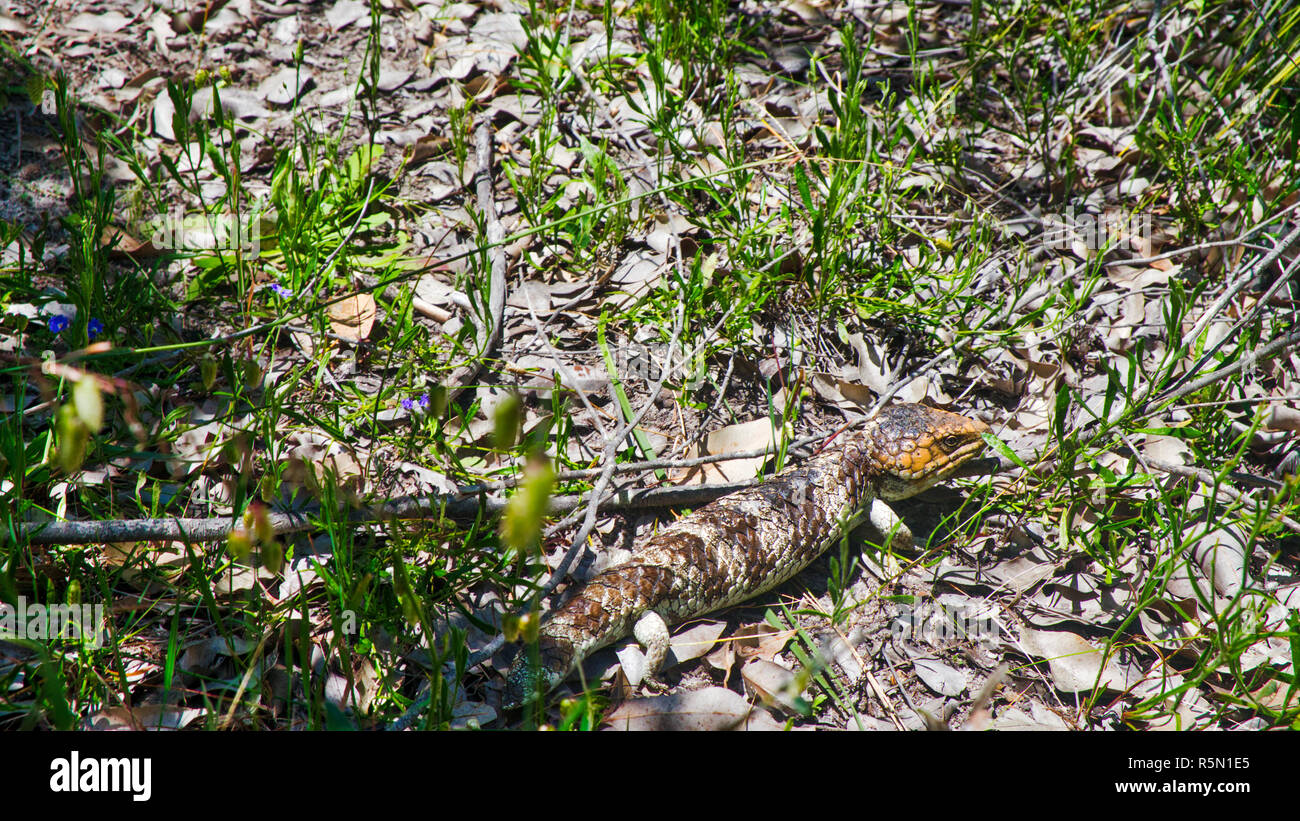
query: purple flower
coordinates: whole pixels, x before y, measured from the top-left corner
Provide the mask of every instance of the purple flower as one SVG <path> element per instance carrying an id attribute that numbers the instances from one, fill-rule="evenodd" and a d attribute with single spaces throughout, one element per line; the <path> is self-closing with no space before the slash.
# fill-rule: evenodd
<path id="1" fill-rule="evenodd" d="M 277 283 L 272 283 L 269 287 L 275 294 L 283 298 L 288 298 L 292 296 L 293 291 Z"/>
<path id="2" fill-rule="evenodd" d="M 56 334 L 60 333 L 69 326 L 69 319 L 61 315 L 54 315 L 49 319 L 48 324 L 50 331 Z"/>
<path id="3" fill-rule="evenodd" d="M 104 326 L 102 322 L 95 318 L 91 318 L 88 323 L 87 330 L 89 339 L 93 341 L 94 339 L 104 331 Z"/>
<path id="4" fill-rule="evenodd" d="M 421 395 L 418 399 L 410 398 L 405 398 L 401 400 L 401 404 L 402 408 L 408 411 L 415 411 L 417 408 L 421 410 L 427 410 L 430 404 L 430 399 L 427 392 Z"/>

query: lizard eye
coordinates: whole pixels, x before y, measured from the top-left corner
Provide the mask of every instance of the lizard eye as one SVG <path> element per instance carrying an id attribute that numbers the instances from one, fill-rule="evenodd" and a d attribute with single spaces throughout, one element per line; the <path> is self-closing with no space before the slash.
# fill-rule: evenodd
<path id="1" fill-rule="evenodd" d="M 944 437 L 942 443 L 945 449 L 951 451 L 955 450 L 961 446 L 964 440 L 960 435 L 955 434 L 951 434 Z"/>

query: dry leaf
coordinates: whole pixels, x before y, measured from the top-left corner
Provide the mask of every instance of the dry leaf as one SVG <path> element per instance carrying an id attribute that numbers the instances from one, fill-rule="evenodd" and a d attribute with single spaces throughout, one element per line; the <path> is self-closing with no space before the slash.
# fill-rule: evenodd
<path id="1" fill-rule="evenodd" d="M 946 696 L 956 696 L 964 693 L 969 683 L 969 675 L 931 657 L 921 657 L 913 659 L 913 664 L 919 678 L 925 685 L 938 694 Z"/>
<path id="2" fill-rule="evenodd" d="M 140 240 L 117 226 L 109 225 L 104 228 L 100 237 L 100 244 L 105 247 L 112 246 L 110 254 L 115 256 L 120 255 L 136 259 L 147 259 L 159 256 L 160 250 L 149 240 Z"/>
<path id="3" fill-rule="evenodd" d="M 1252 583 L 1246 567 L 1246 560 L 1249 550 L 1249 537 L 1240 525 L 1228 524 L 1202 535 L 1199 524 L 1188 528 L 1185 532 L 1187 554 L 1195 561 L 1207 578 L 1212 578 L 1216 591 L 1225 596 L 1234 596 L 1242 589 L 1243 583 Z"/>
<path id="4" fill-rule="evenodd" d="M 781 631 L 764 622 L 739 628 L 730 639 L 724 642 L 714 651 L 707 656 L 706 661 L 713 669 L 724 672 L 724 685 L 729 678 L 731 668 L 737 659 L 763 658 L 770 661 L 783 649 L 790 637 L 789 631 Z"/>
<path id="5" fill-rule="evenodd" d="M 128 730 L 180 730 L 205 713 L 201 708 L 180 708 L 162 704 L 146 704 L 132 707 L 113 707 L 100 710 L 89 715 L 86 720 L 86 728 L 101 731 Z"/>
<path id="6" fill-rule="evenodd" d="M 1055 688 L 1066 693 L 1089 691 L 1096 686 L 1122 691 L 1126 685 L 1125 675 L 1113 658 L 1107 659 L 1104 664 L 1101 652 L 1077 634 L 1066 631 L 1041 631 L 1022 627 L 1021 647 L 1030 657 L 1048 660 L 1051 677 Z"/>
<path id="7" fill-rule="evenodd" d="M 623 730 L 680 731 L 706 731 L 740 729 L 757 730 L 782 730 L 782 725 L 773 720 L 765 711 L 757 710 L 738 694 L 722 687 L 710 687 L 705 689 L 670 695 L 630 700 L 619 706 L 606 719 L 610 729 Z"/>
<path id="8" fill-rule="evenodd" d="M 776 707 L 789 714 L 801 714 L 805 709 L 796 703 L 799 698 L 798 679 L 795 673 L 770 661 L 756 658 L 748 661 L 741 669 L 741 675 L 750 693 L 759 697 L 766 705 Z"/>
<path id="9" fill-rule="evenodd" d="M 372 295 L 368 293 L 359 293 L 329 305 L 329 312 L 332 330 L 338 335 L 351 340 L 366 339 L 371 332 L 377 313 L 376 304 Z"/>
<path id="10" fill-rule="evenodd" d="M 1004 711 L 992 724 L 991 729 L 1005 731 L 1047 731 L 1066 730 L 1070 729 L 1063 719 L 1037 702 L 1030 703 L 1031 713 L 1026 713 L 1018 708 L 1010 708 Z"/>
<path id="11" fill-rule="evenodd" d="M 97 34 L 105 34 L 117 32 L 126 26 L 130 21 L 127 17 L 116 11 L 110 11 L 100 14 L 82 13 L 75 16 L 66 24 L 69 29 Z"/>
<path id="12" fill-rule="evenodd" d="M 5 32 L 17 34 L 24 34 L 30 30 L 27 24 L 5 12 L 0 12 L 0 32 Z"/>
<path id="13" fill-rule="evenodd" d="M 725 427 L 708 434 L 702 447 L 695 446 L 688 450 L 687 459 L 702 455 L 717 455 L 766 449 L 770 455 L 775 453 L 788 436 L 785 426 L 776 426 L 770 419 L 763 418 Z M 753 478 L 771 456 L 766 455 L 701 465 L 676 471 L 669 475 L 679 484 L 685 485 L 737 481 Z"/>
<path id="14" fill-rule="evenodd" d="M 680 632 L 672 637 L 671 641 L 669 658 L 675 660 L 671 663 L 679 664 L 708 654 L 726 627 L 726 621 L 707 621 Z"/>

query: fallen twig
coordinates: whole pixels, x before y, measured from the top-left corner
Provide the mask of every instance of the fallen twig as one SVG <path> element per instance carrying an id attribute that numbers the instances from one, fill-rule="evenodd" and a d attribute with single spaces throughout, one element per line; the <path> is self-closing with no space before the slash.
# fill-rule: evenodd
<path id="1" fill-rule="evenodd" d="M 1197 479 L 1205 484 L 1213 486 L 1217 484 L 1217 489 L 1234 500 L 1238 501 L 1255 500 L 1247 494 L 1241 492 L 1221 482 L 1213 472 L 1203 469 L 1169 463 L 1157 460 L 1146 459 L 1144 464 L 1162 471 L 1180 476 Z M 1296 533 L 1300 533 L 1300 523 L 1280 513 L 1270 518 Z"/>
<path id="2" fill-rule="evenodd" d="M 31 544 L 78 544 L 173 540 L 189 542 L 209 542 L 224 540 L 238 523 L 227 517 L 169 518 L 56 522 L 26 525 L 19 536 Z M 349 513 L 350 522 L 359 523 L 438 516 L 461 520 L 502 513 L 508 500 L 484 495 L 467 497 L 445 496 L 401 497 L 379 505 L 354 510 Z M 762 480 L 756 478 L 728 483 L 615 491 L 596 506 L 601 512 L 662 507 L 701 505 Z M 267 518 L 276 535 L 311 529 L 315 524 L 306 512 L 274 512 Z M 590 496 L 573 494 L 552 497 L 549 506 L 551 516 L 569 513 L 590 502 Z"/>
<path id="3" fill-rule="evenodd" d="M 1208 386 L 1228 376 L 1253 365 L 1262 360 L 1266 360 L 1282 352 L 1289 347 L 1300 342 L 1300 330 L 1293 331 L 1242 357 L 1235 362 L 1206 374 L 1192 382 L 1184 384 L 1160 397 L 1159 401 L 1164 402 L 1174 400 Z"/>

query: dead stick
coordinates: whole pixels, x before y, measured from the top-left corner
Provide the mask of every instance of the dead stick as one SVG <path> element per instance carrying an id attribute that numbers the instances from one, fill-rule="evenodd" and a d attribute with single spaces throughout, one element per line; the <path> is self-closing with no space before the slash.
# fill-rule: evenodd
<path id="1" fill-rule="evenodd" d="M 227 538 L 237 523 L 229 517 L 211 517 L 52 522 L 47 525 L 29 524 L 22 529 L 22 536 L 29 544 L 75 544 L 171 540 L 191 542 L 219 541 Z M 496 515 L 505 510 L 506 500 L 494 497 L 425 496 L 398 498 L 383 504 L 352 511 L 348 516 L 354 524 L 398 519 L 426 518 L 440 515 L 461 520 Z M 600 511 L 701 505 L 758 482 L 752 479 L 737 482 L 637 490 L 618 490 L 597 506 Z M 306 513 L 270 513 L 269 520 L 275 533 L 280 534 L 312 529 L 313 525 Z M 590 497 L 579 495 L 562 495 L 551 498 L 549 508 L 551 515 L 567 514 L 587 503 Z"/>

